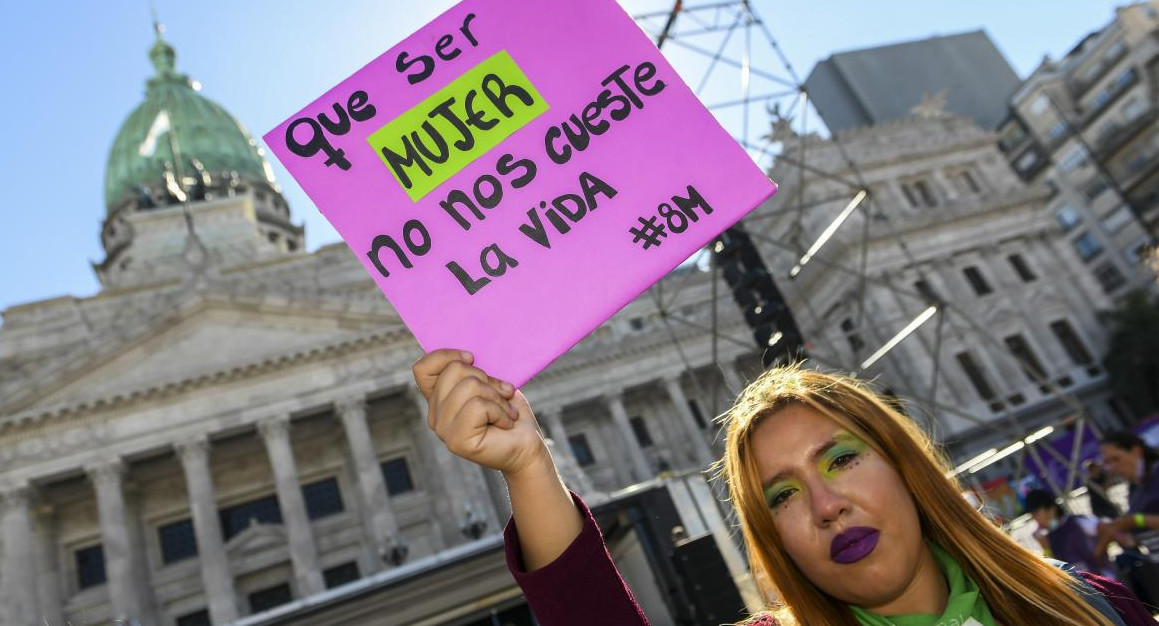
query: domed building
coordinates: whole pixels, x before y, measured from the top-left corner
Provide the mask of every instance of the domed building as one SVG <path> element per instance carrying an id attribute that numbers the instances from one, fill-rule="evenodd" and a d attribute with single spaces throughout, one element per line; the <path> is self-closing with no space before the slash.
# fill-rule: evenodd
<path id="1" fill-rule="evenodd" d="M 103 260 L 93 266 L 102 288 L 94 297 L 63 297 L 9 307 L 0 328 L 0 623 L 18 625 L 132 623 L 165 626 L 240 624 L 529 624 L 532 619 L 504 562 L 500 533 L 510 511 L 501 477 L 453 457 L 425 425 L 425 402 L 414 394 L 410 367 L 422 351 L 347 247 L 339 242 L 309 253 L 258 143 L 242 125 L 177 69 L 175 51 L 158 33 L 144 99 L 115 134 L 106 169 Z M 561 444 L 554 447 L 569 484 L 596 500 L 667 471 L 703 468 L 713 456 L 714 429 L 702 394 L 716 384 L 721 400 L 760 368 L 752 349 L 729 344 L 716 356 L 730 368 L 716 368 L 706 342 L 679 356 L 673 341 L 703 334 L 694 328 L 665 329 L 650 298 L 639 300 L 527 386 L 544 424 Z M 659 625 L 681 617 L 674 589 L 657 583 L 641 545 L 670 536 L 670 527 L 648 530 L 626 512 L 643 519 L 644 488 L 603 514 L 614 552 Z M 722 580 L 747 576 L 718 509 L 698 472 L 673 480 L 685 493 L 663 519 L 718 543 L 728 560 Z M 709 282 L 703 272 L 687 272 L 695 298 L 707 298 Z M 737 314 L 730 321 L 743 334 L 743 322 Z"/>
<path id="2" fill-rule="evenodd" d="M 7 308 L 0 331 L 0 624 L 151 625 L 531 626 L 534 622 L 504 562 L 500 532 L 510 510 L 501 477 L 451 456 L 425 424 L 426 403 L 415 394 L 410 368 L 422 351 L 349 249 L 340 242 L 309 253 L 259 146 L 243 126 L 176 69 L 176 54 L 158 33 L 144 99 L 117 132 L 107 164 L 99 294 L 89 297 L 61 297 Z M 997 135 L 963 119 L 928 110 L 912 118 L 846 131 L 840 140 L 805 137 L 813 169 L 780 161 L 771 176 L 787 184 L 747 221 L 756 256 L 780 282 L 815 365 L 880 378 L 960 462 L 985 450 L 1021 448 L 1028 432 L 1046 433 L 1080 411 L 1108 430 L 1131 420 L 1111 394 L 1099 360 L 1108 339 L 1096 312 L 1112 302 L 1052 218 L 1064 195 L 1020 180 L 999 153 Z M 692 264 L 681 265 L 525 386 L 569 486 L 588 496 L 617 563 L 655 626 L 732 622 L 762 605 L 721 510 L 701 472 L 721 451 L 715 416 L 761 369 L 761 355 L 726 283 Z M 855 194 L 871 197 L 873 210 L 856 213 L 802 272 L 802 254 Z M 920 328 L 891 350 L 884 347 L 914 316 L 952 302 L 955 316 Z"/>
<path id="3" fill-rule="evenodd" d="M 163 40 L 159 27 L 156 42 L 149 54 L 157 73 L 147 81 L 145 99 L 126 119 L 113 143 L 106 168 L 105 197 L 107 215 L 100 234 L 107 257 L 94 268 L 104 288 L 139 286 L 179 276 L 181 264 L 168 262 L 186 253 L 186 235 L 192 233 L 213 250 L 214 266 L 224 270 L 303 250 L 304 228 L 292 224 L 287 204 L 275 183 L 273 173 L 255 139 L 226 110 L 197 92 L 201 86 L 175 70 L 175 49 Z M 199 205 L 200 225 L 188 220 L 190 203 L 213 203 L 218 210 L 207 212 Z M 229 199 L 248 192 L 254 199 L 251 205 L 232 203 Z M 182 211 L 165 210 L 181 205 Z"/>

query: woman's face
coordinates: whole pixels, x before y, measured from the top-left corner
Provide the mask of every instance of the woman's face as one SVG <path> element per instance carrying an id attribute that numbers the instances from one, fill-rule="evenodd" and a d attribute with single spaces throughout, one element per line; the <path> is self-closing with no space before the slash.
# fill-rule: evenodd
<path id="1" fill-rule="evenodd" d="M 889 605 L 899 603 L 906 591 L 915 588 L 919 575 L 937 566 L 924 542 L 915 503 L 895 469 L 863 441 L 813 409 L 799 405 L 792 405 L 764 419 L 754 432 L 752 444 L 765 497 L 786 552 L 812 583 L 839 600 L 889 615 Z"/>
<path id="2" fill-rule="evenodd" d="M 1137 479 L 1138 465 L 1143 456 L 1142 448 L 1137 446 L 1129 450 L 1125 450 L 1113 444 L 1100 444 L 1100 452 L 1107 470 L 1125 480 L 1133 482 Z"/>

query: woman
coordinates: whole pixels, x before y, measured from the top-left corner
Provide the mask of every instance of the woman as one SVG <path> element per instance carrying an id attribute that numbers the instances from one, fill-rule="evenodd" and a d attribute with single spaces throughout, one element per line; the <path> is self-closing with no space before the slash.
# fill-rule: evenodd
<path id="1" fill-rule="evenodd" d="M 1109 472 L 1129 482 L 1128 510 L 1126 514 L 1098 525 L 1099 539 L 1095 554 L 1102 556 L 1111 542 L 1117 541 L 1125 550 L 1115 559 L 1123 580 L 1127 581 L 1136 594 L 1151 605 L 1159 604 L 1159 569 L 1145 556 L 1136 549 L 1134 538 L 1124 533 L 1141 533 L 1159 528 L 1159 452 L 1147 445 L 1143 439 L 1131 432 L 1121 431 L 1106 435 L 1100 443 L 1100 453 Z"/>
<path id="2" fill-rule="evenodd" d="M 1159 528 L 1159 451 L 1149 446 L 1139 436 L 1127 431 L 1119 431 L 1105 436 L 1100 443 L 1100 453 L 1108 470 L 1129 483 L 1128 513 L 1105 524 L 1104 528 L 1110 530 L 1133 531 Z"/>
<path id="3" fill-rule="evenodd" d="M 1090 574 L 1073 575 L 1039 559 L 1002 534 L 964 501 L 926 437 L 909 421 L 854 381 L 794 368 L 781 368 L 765 374 L 747 389 L 730 412 L 723 472 L 738 512 L 756 578 L 768 577 L 784 604 L 754 618 L 754 623 L 838 626 L 864 624 L 992 625 L 1053 624 L 1136 626 L 1155 622 L 1121 585 Z M 560 482 L 527 401 L 509 384 L 486 376 L 466 353 L 442 350 L 431 353 L 415 364 L 415 380 L 430 403 L 428 423 L 453 453 L 504 473 L 509 489 L 514 518 L 506 531 L 509 565 L 542 625 L 639 625 L 648 623 L 612 565 L 588 510 Z"/>

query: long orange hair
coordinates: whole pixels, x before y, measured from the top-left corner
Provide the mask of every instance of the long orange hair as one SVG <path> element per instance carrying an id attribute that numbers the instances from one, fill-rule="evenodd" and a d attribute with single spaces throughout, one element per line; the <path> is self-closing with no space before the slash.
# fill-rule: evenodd
<path id="1" fill-rule="evenodd" d="M 996 619 L 1005 624 L 1062 624 L 1078 626 L 1112 626 L 1110 622 L 1079 595 L 1077 581 L 1009 538 L 966 501 L 960 483 L 950 477 L 947 460 L 919 427 L 857 379 L 813 371 L 797 365 L 771 369 L 750 385 L 723 418 L 727 423 L 726 454 L 717 468 L 723 473 L 743 531 L 755 579 L 767 579 L 782 602 L 769 608 L 781 625 L 857 626 L 858 622 L 846 604 L 831 597 L 807 579 L 785 551 L 762 490 L 751 438 L 760 421 L 792 403 L 814 409 L 861 438 L 895 468 L 915 501 L 924 537 L 942 547 L 977 585 Z"/>

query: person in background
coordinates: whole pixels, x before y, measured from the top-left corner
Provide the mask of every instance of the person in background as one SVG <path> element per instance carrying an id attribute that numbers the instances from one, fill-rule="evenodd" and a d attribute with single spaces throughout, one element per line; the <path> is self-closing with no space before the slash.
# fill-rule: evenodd
<path id="1" fill-rule="evenodd" d="M 1089 459 L 1084 465 L 1086 476 L 1085 484 L 1088 490 L 1088 497 L 1091 509 L 1095 517 L 1113 519 L 1119 517 L 1122 513 L 1119 507 L 1108 498 L 1107 491 L 1112 483 L 1112 477 L 1096 459 Z"/>
<path id="2" fill-rule="evenodd" d="M 1098 537 L 1098 519 L 1092 516 L 1072 515 L 1065 512 L 1051 492 L 1041 489 L 1036 489 L 1027 493 L 1025 500 L 1025 508 L 1039 526 L 1033 537 L 1042 545 L 1044 556 L 1061 560 L 1072 564 L 1080 569 L 1108 576 L 1110 573 L 1105 560 L 1094 555 Z"/>
<path id="3" fill-rule="evenodd" d="M 1105 436 L 1100 443 L 1100 452 L 1107 470 L 1129 483 L 1128 512 L 1098 525 L 1099 541 L 1095 549 L 1097 555 L 1104 555 L 1110 543 L 1117 542 L 1125 549 L 1115 560 L 1120 576 L 1144 603 L 1159 608 L 1159 568 L 1131 544 L 1134 539 L 1159 528 L 1159 452 L 1137 435 L 1128 431 L 1119 431 Z M 1125 532 L 1134 535 L 1130 541 L 1119 541 Z"/>
<path id="4" fill-rule="evenodd" d="M 720 466 L 739 518 L 755 580 L 768 580 L 780 601 L 752 617 L 749 624 L 792 626 L 978 625 L 1155 626 L 1155 620 L 1119 582 L 1040 559 L 993 526 L 961 496 L 961 485 L 950 477 L 950 467 L 921 428 L 857 380 L 791 366 L 769 370 L 745 390 L 727 415 L 726 455 Z M 437 350 L 421 358 L 414 366 L 416 384 L 429 403 L 427 422 L 452 453 L 503 473 L 514 514 L 504 533 L 508 565 L 541 626 L 643 626 L 649 623 L 611 559 L 589 508 L 562 483 L 528 401 L 512 386 L 473 366 L 473 356 L 457 350 Z"/>

